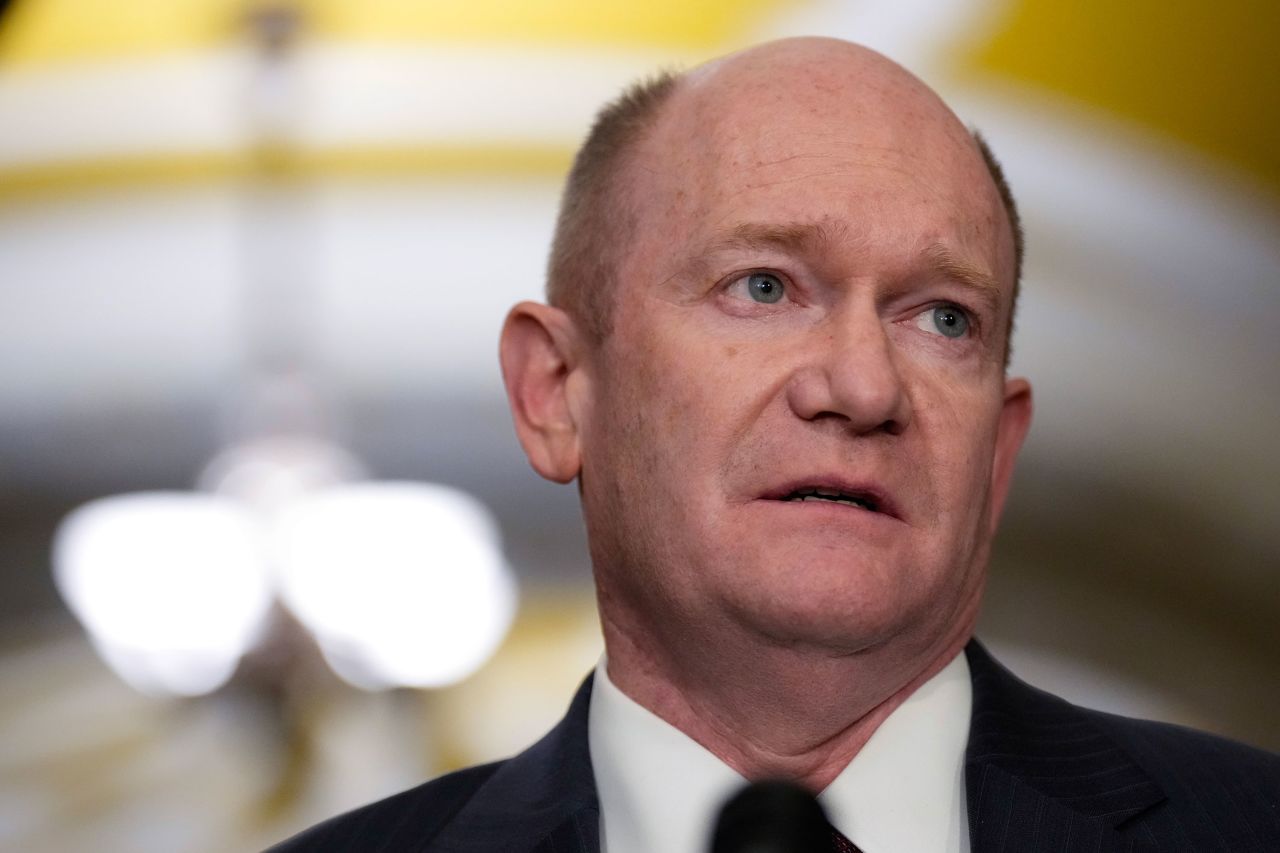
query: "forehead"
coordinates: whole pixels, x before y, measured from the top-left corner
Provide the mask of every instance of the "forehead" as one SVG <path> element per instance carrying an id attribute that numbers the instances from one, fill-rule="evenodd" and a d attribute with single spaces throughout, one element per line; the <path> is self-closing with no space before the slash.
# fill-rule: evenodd
<path id="1" fill-rule="evenodd" d="M 636 151 L 629 185 L 638 226 L 631 249 L 641 260 L 662 256 L 747 225 L 785 225 L 818 222 L 842 224 L 849 247 L 890 240 L 907 253 L 942 243 L 989 266 L 992 277 L 1012 283 L 1012 239 L 998 193 L 968 131 L 930 90 L 902 69 L 877 56 L 838 56 L 797 59 L 765 57 L 738 67 L 714 67 L 685 79 L 653 130 Z"/>

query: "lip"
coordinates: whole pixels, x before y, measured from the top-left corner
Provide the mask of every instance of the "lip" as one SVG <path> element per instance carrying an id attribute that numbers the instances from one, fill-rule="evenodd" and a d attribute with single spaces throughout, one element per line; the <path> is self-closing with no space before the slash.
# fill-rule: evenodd
<path id="1" fill-rule="evenodd" d="M 884 487 L 875 482 L 851 480 L 835 475 L 824 474 L 793 478 L 761 494 L 758 499 L 782 502 L 789 495 L 802 489 L 816 489 L 863 497 L 875 504 L 876 510 L 870 515 L 882 515 L 899 521 L 903 520 L 900 509 Z M 854 507 L 847 508 L 861 512 L 870 512 L 865 509 Z M 839 507 L 843 505 L 832 502 L 830 506 Z"/>

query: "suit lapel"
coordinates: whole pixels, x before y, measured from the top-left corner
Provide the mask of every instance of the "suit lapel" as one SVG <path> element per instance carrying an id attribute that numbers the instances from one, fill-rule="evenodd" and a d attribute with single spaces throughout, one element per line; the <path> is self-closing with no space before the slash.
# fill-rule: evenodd
<path id="1" fill-rule="evenodd" d="M 599 835 L 599 809 L 581 809 L 560 824 L 534 847 L 534 853 L 599 853 L 600 848 Z"/>
<path id="2" fill-rule="evenodd" d="M 588 749 L 587 720 L 592 680 L 589 676 L 580 688 L 562 721 L 534 746 L 502 765 L 480 788 L 440 835 L 430 841 L 425 849 L 435 853 L 492 853 L 495 849 L 510 853 L 599 853 L 599 808 Z"/>
<path id="3" fill-rule="evenodd" d="M 973 710 L 965 773 L 972 853 L 1003 851 L 1092 851 L 1133 849 L 1133 835 L 1127 832 L 1142 813 L 1164 800 L 1163 791 L 1079 708 L 1025 684 L 1003 668 L 975 640 L 966 650 L 973 683 Z"/>

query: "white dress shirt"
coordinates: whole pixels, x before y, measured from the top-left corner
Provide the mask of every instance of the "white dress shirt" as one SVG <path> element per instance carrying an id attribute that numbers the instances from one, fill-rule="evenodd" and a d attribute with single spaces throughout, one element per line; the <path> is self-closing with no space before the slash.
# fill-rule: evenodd
<path id="1" fill-rule="evenodd" d="M 916 691 L 883 722 L 860 752 L 818 797 L 835 827 L 866 853 L 969 853 L 963 772 L 973 693 L 963 652 Z M 596 668 L 589 713 L 589 748 L 600 802 L 602 853 L 707 853 L 715 817 L 724 801 L 746 783 L 743 777 L 693 740 L 622 693 L 609 679 L 604 659 Z"/>

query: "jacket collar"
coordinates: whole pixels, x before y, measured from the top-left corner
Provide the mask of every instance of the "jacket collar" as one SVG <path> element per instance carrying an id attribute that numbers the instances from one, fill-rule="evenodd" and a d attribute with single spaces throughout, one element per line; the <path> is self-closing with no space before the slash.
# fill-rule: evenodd
<path id="1" fill-rule="evenodd" d="M 432 840 L 429 850 L 454 853 L 481 853 L 499 849 L 513 853 L 599 853 L 599 807 L 589 753 L 587 730 L 588 709 L 593 678 L 589 676 L 578 690 L 564 718 L 536 744 L 500 766 L 479 789 L 439 836 Z"/>
<path id="2" fill-rule="evenodd" d="M 973 685 L 973 708 L 965 773 L 971 846 L 974 853 L 1008 849 L 1109 849 L 1122 844 L 1120 835 L 1127 822 L 1166 799 L 1162 790 L 1095 722 L 1098 716 L 1024 683 L 998 664 L 975 639 L 966 649 Z"/>
<path id="3" fill-rule="evenodd" d="M 973 682 L 973 706 L 965 773 L 971 848 L 974 853 L 1010 849 L 1107 849 L 1123 845 L 1121 833 L 1129 821 L 1163 801 L 1164 793 L 1094 721 L 1095 715 L 1024 683 L 998 664 L 975 639 L 965 649 Z M 588 677 L 576 694 L 565 717 L 541 741 L 497 769 L 432 845 L 431 850 L 471 853 L 501 849 L 518 853 L 599 853 L 599 809 L 588 747 L 587 724 L 592 678 Z"/>

